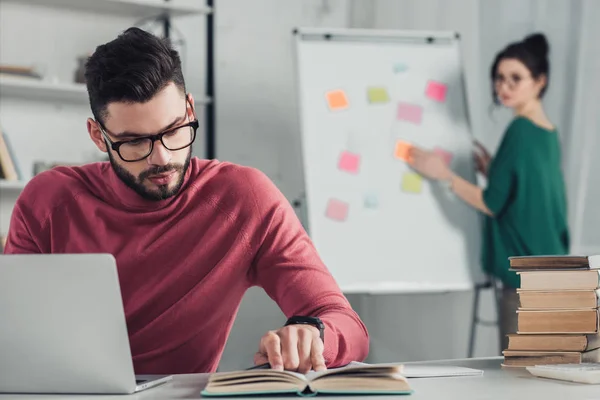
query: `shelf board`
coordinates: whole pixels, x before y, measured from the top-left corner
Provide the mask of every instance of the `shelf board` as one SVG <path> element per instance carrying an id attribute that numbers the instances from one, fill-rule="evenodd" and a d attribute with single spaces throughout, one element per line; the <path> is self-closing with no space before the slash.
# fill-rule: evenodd
<path id="1" fill-rule="evenodd" d="M 41 80 L 30 78 L 17 78 L 0 76 L 0 96 L 7 96 L 25 98 L 34 100 L 57 101 L 86 104 L 85 105 L 89 104 L 87 89 L 84 84 L 70 83 L 51 83 Z M 211 103 L 211 98 L 205 97 L 200 97 L 195 100 L 195 105 L 206 105 Z"/>
<path id="2" fill-rule="evenodd" d="M 7 193 L 8 191 L 15 192 L 21 191 L 26 185 L 28 181 L 20 181 L 6 180 L 0 179 L 0 191 L 4 192 L 6 189 Z"/>
<path id="3" fill-rule="evenodd" d="M 94 12 L 99 12 L 130 16 L 134 16 L 142 18 L 154 16 L 166 13 L 172 16 L 177 16 L 199 14 L 209 14 L 211 9 L 203 5 L 200 1 L 172 0 L 168 2 L 164 0 L 1 0 L 4 2 L 10 2 L 22 4 L 41 5 L 47 7 L 59 7 Z"/>
<path id="4" fill-rule="evenodd" d="M 46 100 L 88 104 L 89 102 L 85 84 L 69 83 L 53 83 L 32 78 L 17 78 L 0 76 L 0 96 L 8 96 L 26 98 L 34 100 Z"/>

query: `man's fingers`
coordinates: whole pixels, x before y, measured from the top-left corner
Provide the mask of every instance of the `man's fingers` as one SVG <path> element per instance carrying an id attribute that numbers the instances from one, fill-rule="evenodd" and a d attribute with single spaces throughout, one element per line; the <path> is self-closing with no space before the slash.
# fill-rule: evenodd
<path id="1" fill-rule="evenodd" d="M 281 337 L 281 349 L 283 360 L 283 366 L 285 370 L 297 371 L 299 364 L 299 359 L 297 342 L 298 340 L 297 330 L 293 327 L 289 327 L 286 329 L 281 330 L 279 334 Z"/>
<path id="2" fill-rule="evenodd" d="M 298 353 L 299 359 L 298 372 L 305 374 L 310 371 L 311 367 L 312 367 L 311 350 L 314 334 L 311 330 L 307 329 L 298 329 Z"/>
<path id="3" fill-rule="evenodd" d="M 311 349 L 311 360 L 312 366 L 315 371 L 322 371 L 327 369 L 323 355 L 324 345 L 321 339 L 318 337 L 313 339 Z"/>
<path id="4" fill-rule="evenodd" d="M 266 354 L 268 361 L 273 369 L 283 370 L 283 361 L 281 351 L 281 341 L 279 336 L 275 332 L 271 331 L 264 336 L 261 341 L 260 351 L 262 354 Z"/>
<path id="5" fill-rule="evenodd" d="M 256 352 L 254 356 L 254 365 L 260 365 L 268 363 L 268 359 L 266 355 L 260 352 Z"/>

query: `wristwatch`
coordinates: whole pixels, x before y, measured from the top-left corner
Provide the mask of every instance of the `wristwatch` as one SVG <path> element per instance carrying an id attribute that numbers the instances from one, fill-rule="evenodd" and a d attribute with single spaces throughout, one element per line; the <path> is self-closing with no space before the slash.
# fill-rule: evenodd
<path id="1" fill-rule="evenodd" d="M 316 317 L 302 316 L 291 316 L 287 321 L 284 326 L 300 324 L 303 325 L 311 325 L 315 327 L 319 330 L 321 339 L 324 344 L 324 334 L 325 326 L 320 318 Z"/>

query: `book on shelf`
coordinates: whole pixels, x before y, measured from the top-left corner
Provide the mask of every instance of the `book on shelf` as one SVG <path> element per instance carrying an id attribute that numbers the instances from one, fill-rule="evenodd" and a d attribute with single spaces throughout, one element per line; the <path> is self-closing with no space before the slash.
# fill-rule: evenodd
<path id="1" fill-rule="evenodd" d="M 14 181 L 16 181 L 22 178 L 20 170 L 15 157 L 14 152 L 11 145 L 8 137 L 0 126 L 0 179 Z"/>
<path id="2" fill-rule="evenodd" d="M 313 396 L 319 394 L 373 395 L 379 394 L 396 395 L 411 394 L 412 390 L 407 380 L 402 373 L 403 365 L 360 365 L 340 368 L 319 372 L 310 372 L 305 375 L 289 371 L 279 371 L 268 369 L 260 369 L 230 372 L 222 372 L 211 375 L 205 389 L 201 393 L 203 397 L 290 394 L 302 396 Z"/>
<path id="3" fill-rule="evenodd" d="M 14 65 L 0 64 L 0 76 L 6 76 L 24 78 L 42 79 L 41 74 L 37 72 L 35 67 L 22 66 L 18 65 Z"/>

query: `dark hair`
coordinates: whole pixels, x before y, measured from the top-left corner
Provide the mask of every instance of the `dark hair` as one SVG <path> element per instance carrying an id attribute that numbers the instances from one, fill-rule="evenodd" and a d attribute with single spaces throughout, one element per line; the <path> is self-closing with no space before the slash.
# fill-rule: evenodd
<path id="1" fill-rule="evenodd" d="M 149 100 L 172 81 L 185 93 L 185 85 L 181 67 L 181 61 L 177 51 L 173 49 L 168 41 L 157 37 L 139 28 L 133 27 L 126 30 L 115 39 L 110 42 L 98 46 L 93 54 L 88 58 L 85 68 L 85 78 L 92 112 L 95 118 L 102 123 L 107 115 L 107 105 L 112 102 L 118 101 L 142 103 Z"/>
<path id="2" fill-rule="evenodd" d="M 545 36 L 539 32 L 526 37 L 523 41 L 511 43 L 497 54 L 491 68 L 492 92 L 493 102 L 499 105 L 499 101 L 494 84 L 499 63 L 504 59 L 516 59 L 523 63 L 529 70 L 533 78 L 537 79 L 543 75 L 546 76 L 546 83 L 539 93 L 539 98 L 543 97 L 547 89 L 549 82 L 549 75 L 550 71 L 548 58 L 549 46 Z"/>

